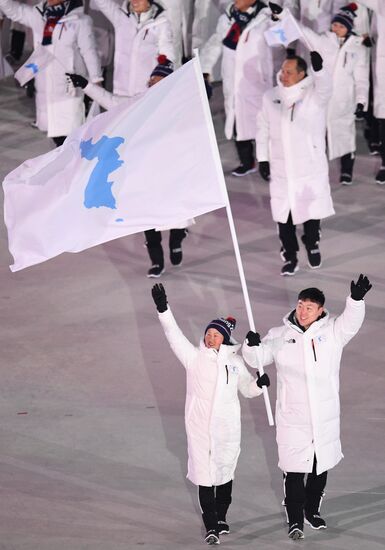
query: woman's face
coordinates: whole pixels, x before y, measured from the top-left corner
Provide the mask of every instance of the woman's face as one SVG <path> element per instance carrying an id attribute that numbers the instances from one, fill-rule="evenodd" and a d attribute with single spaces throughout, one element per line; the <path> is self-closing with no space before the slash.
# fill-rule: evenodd
<path id="1" fill-rule="evenodd" d="M 331 26 L 331 30 L 340 38 L 344 38 L 347 34 L 348 30 L 346 26 L 338 22 L 334 22 Z"/>
<path id="2" fill-rule="evenodd" d="M 131 6 L 135 13 L 142 13 L 148 11 L 150 8 L 150 4 L 149 0 L 131 0 Z"/>
<path id="3" fill-rule="evenodd" d="M 207 330 L 207 331 L 204 338 L 204 342 L 206 347 L 215 349 L 218 351 L 224 339 L 223 335 L 220 332 L 213 328 L 211 328 Z"/>

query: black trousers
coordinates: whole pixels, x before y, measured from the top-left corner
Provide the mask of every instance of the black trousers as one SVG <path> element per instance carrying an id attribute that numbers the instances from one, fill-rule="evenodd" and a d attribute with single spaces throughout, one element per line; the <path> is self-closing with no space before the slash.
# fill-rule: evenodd
<path id="1" fill-rule="evenodd" d="M 61 146 L 64 142 L 67 136 L 57 136 L 59 137 L 54 137 L 52 138 L 56 146 L 57 147 Z"/>
<path id="2" fill-rule="evenodd" d="M 355 160 L 355 152 L 353 152 L 342 156 L 340 159 L 341 172 L 341 176 L 344 175 L 348 175 L 352 177 Z"/>
<path id="3" fill-rule="evenodd" d="M 248 169 L 253 168 L 255 165 L 254 140 L 247 140 L 239 141 L 235 140 L 235 143 L 238 155 L 241 165 Z"/>
<path id="4" fill-rule="evenodd" d="M 288 472 L 284 473 L 284 481 L 285 503 L 289 524 L 297 523 L 303 526 L 304 518 L 304 513 L 308 517 L 313 515 L 319 512 L 327 480 L 327 471 L 317 476 L 316 471 L 316 457 L 314 457 L 313 467 L 312 472 L 307 475 L 306 485 L 304 481 L 305 474 Z"/>
<path id="5" fill-rule="evenodd" d="M 226 521 L 226 515 L 232 500 L 231 493 L 232 495 L 232 479 L 228 483 L 218 486 L 198 486 L 198 496 L 204 524 L 207 531 L 212 530 L 218 530 L 218 521 Z"/>
<path id="6" fill-rule="evenodd" d="M 155 229 L 151 229 L 144 232 L 145 234 L 146 244 L 149 255 L 153 265 L 159 265 L 163 270 L 164 264 L 164 255 L 162 245 L 162 235 L 160 231 L 156 231 Z M 182 241 L 186 235 L 186 229 L 170 229 L 169 238 L 169 246 L 170 250 L 174 250 L 180 248 Z"/>
<path id="7" fill-rule="evenodd" d="M 299 248 L 296 232 L 296 226 L 293 224 L 291 212 L 290 212 L 286 223 L 278 223 L 278 229 L 279 237 L 282 243 L 283 251 L 286 261 L 291 261 L 296 259 Z M 320 220 L 309 220 L 303 223 L 304 234 L 302 240 L 307 249 L 313 249 L 320 240 Z"/>
<path id="8" fill-rule="evenodd" d="M 380 153 L 382 161 L 382 167 L 385 167 L 385 119 L 377 119 L 379 124 L 379 128 L 380 146 Z"/>

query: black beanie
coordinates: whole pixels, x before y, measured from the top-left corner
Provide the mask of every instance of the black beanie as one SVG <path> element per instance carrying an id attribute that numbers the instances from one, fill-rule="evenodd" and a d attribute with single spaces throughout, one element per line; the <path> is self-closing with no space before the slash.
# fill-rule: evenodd
<path id="1" fill-rule="evenodd" d="M 220 318 L 212 320 L 208 325 L 205 330 L 205 335 L 209 329 L 212 328 L 218 331 L 222 335 L 224 339 L 223 343 L 228 345 L 230 343 L 231 331 L 235 328 L 236 322 L 235 318 L 229 317 L 225 318 Z"/>
<path id="2" fill-rule="evenodd" d="M 338 13 L 333 17 L 331 23 L 337 22 L 343 25 L 347 28 L 349 33 L 351 32 L 354 26 L 354 20 L 356 16 L 355 10 L 356 11 L 358 7 L 356 3 L 350 3 L 340 9 Z"/>

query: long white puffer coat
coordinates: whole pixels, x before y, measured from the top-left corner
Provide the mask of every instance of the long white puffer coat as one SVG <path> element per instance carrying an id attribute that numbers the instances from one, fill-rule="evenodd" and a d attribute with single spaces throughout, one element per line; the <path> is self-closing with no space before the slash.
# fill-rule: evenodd
<path id="1" fill-rule="evenodd" d="M 203 47 L 200 53 L 202 69 L 203 73 L 211 74 L 214 66 L 219 57 L 223 52 L 221 71 L 222 75 L 226 117 L 225 132 L 227 139 L 231 139 L 234 134 L 234 124 L 236 123 L 237 140 L 244 140 L 255 139 L 256 123 L 256 117 L 260 109 L 263 94 L 273 86 L 274 69 L 272 48 L 267 45 L 264 36 L 264 32 L 272 23 L 270 10 L 263 8 L 255 18 L 251 20 L 241 34 L 236 50 L 224 47 L 222 43 L 233 23 L 231 18 L 230 5 L 225 14 L 221 15 L 218 21 L 216 31 Z"/>
<path id="2" fill-rule="evenodd" d="M 91 18 L 83 13 L 83 8 L 76 8 L 67 15 L 62 17 L 56 26 L 53 32 L 51 45 L 44 46 L 56 58 L 39 74 L 35 76 L 36 99 L 36 115 L 38 128 L 43 131 L 47 131 L 48 137 L 67 136 L 84 122 L 84 113 L 83 92 L 79 90 L 73 95 L 69 92 L 67 79 L 65 73 L 78 73 L 86 76 L 94 82 L 102 81 L 101 69 L 95 42 Z M 45 19 L 41 13 L 44 2 L 34 7 L 11 0 L 0 0 L 0 7 L 9 18 L 30 27 L 33 32 L 34 46 L 37 47 L 42 42 Z"/>
<path id="3" fill-rule="evenodd" d="M 236 466 L 240 451 L 241 427 L 241 416 L 238 390 L 246 397 L 251 398 L 262 394 L 261 390 L 237 353 L 240 345 L 232 346 L 222 345 L 218 351 L 207 348 L 202 341 L 199 348 L 192 345 L 180 330 L 169 308 L 166 312 L 158 315 L 171 348 L 186 370 L 187 382 L 185 412 L 185 422 L 188 444 L 188 479 L 197 485 L 210 486 L 222 485 L 233 479 Z"/>
<path id="4" fill-rule="evenodd" d="M 48 137 L 67 136 L 84 122 L 84 107 L 82 90 L 77 90 L 75 95 L 70 94 L 65 72 L 82 74 L 94 82 L 102 81 L 101 69 L 95 42 L 91 18 L 83 13 L 83 7 L 72 10 L 67 16 L 63 16 L 55 26 L 52 37 L 52 44 L 45 46 L 56 58 L 39 74 L 35 76 L 37 125 L 40 130 L 47 131 Z M 42 42 L 45 19 L 41 14 L 44 2 L 34 7 L 11 0 L 0 0 L 0 7 L 9 18 L 30 27 L 33 32 L 34 46 L 37 47 Z"/>
<path id="5" fill-rule="evenodd" d="M 265 94 L 263 98 L 262 109 L 258 116 L 257 123 L 256 144 L 258 162 L 269 161 L 271 170 L 270 193 L 272 214 L 274 221 L 286 224 L 290 211 L 295 225 L 311 219 L 322 219 L 335 213 L 330 192 L 328 165 L 326 153 L 326 119 L 327 107 L 332 91 L 331 77 L 324 69 L 307 77 L 296 85 L 286 88 L 280 84 Z"/>
<path id="6" fill-rule="evenodd" d="M 174 50 L 171 26 L 162 7 L 155 3 L 148 12 L 138 15 L 129 11 L 129 0 L 124 0 L 120 7 L 114 0 L 95 0 L 95 3 L 115 28 L 115 44 L 113 90 L 115 94 L 132 96 L 143 92 L 147 87 L 151 73 L 158 63 L 158 55 L 164 55 L 171 61 L 175 60 Z"/>
<path id="7" fill-rule="evenodd" d="M 378 118 L 385 119 L 385 0 L 360 0 L 363 5 L 375 11 L 372 21 L 372 33 L 375 40 L 375 46 L 373 49 L 373 72 L 374 94 L 374 115 Z"/>
<path id="8" fill-rule="evenodd" d="M 333 76 L 333 93 L 329 102 L 327 120 L 327 130 L 329 159 L 334 159 L 355 151 L 356 147 L 355 111 L 358 103 L 362 103 L 366 110 L 368 105 L 369 93 L 369 68 L 370 64 L 368 48 L 362 45 L 362 38 L 351 34 L 348 39 L 341 45 L 336 34 L 330 31 L 322 34 L 318 34 L 302 25 L 301 30 L 314 48 L 321 54 L 327 71 Z"/>
<path id="9" fill-rule="evenodd" d="M 272 328 L 259 346 L 249 347 L 244 343 L 242 350 L 245 361 L 253 367 L 258 368 L 275 362 L 277 373 L 277 388 L 276 419 L 279 462 L 278 466 L 285 472 L 312 472 L 314 453 L 317 458 L 317 475 L 332 468 L 344 457 L 341 450 L 340 431 L 339 372 L 342 351 L 345 346 L 361 327 L 365 313 L 365 302 L 347 297 L 345 311 L 338 318 L 330 318 L 328 313 L 322 318 L 314 323 L 304 332 L 294 323 L 289 320 L 290 315 L 284 318 L 284 326 Z"/>

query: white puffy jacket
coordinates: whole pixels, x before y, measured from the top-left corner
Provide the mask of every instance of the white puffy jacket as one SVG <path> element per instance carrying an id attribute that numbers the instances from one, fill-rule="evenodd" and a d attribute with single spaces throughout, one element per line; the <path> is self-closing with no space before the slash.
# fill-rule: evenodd
<path id="1" fill-rule="evenodd" d="M 295 225 L 311 219 L 322 219 L 335 213 L 330 192 L 328 163 L 326 153 L 326 117 L 328 102 L 332 93 L 331 75 L 324 69 L 306 78 L 293 86 L 285 88 L 280 84 L 266 93 L 263 98 L 262 107 L 257 119 L 256 147 L 258 161 L 269 161 L 271 170 L 270 190 L 271 206 L 274 222 L 286 223 L 290 211 Z"/>
<path id="2" fill-rule="evenodd" d="M 69 94 L 66 72 L 82 74 L 94 82 L 102 81 L 101 69 L 95 42 L 91 18 L 83 13 L 82 7 L 73 10 L 67 15 L 62 17 L 55 27 L 52 36 L 52 44 L 45 46 L 56 58 L 39 74 L 35 76 L 37 125 L 40 130 L 47 131 L 48 137 L 67 136 L 84 122 L 84 107 L 82 90 L 77 90 L 75 95 Z M 0 6 L 4 13 L 12 20 L 17 21 L 31 28 L 33 32 L 34 46 L 41 44 L 45 25 L 45 19 L 42 15 L 43 2 L 34 7 L 11 0 L 0 0 Z"/>
<path id="3" fill-rule="evenodd" d="M 230 14 L 230 5 L 225 14 L 221 15 L 218 21 L 216 31 L 203 47 L 200 53 L 201 63 L 203 73 L 211 74 L 214 66 L 222 52 L 223 53 L 221 70 L 222 75 L 226 117 L 225 132 L 227 139 L 231 139 L 234 134 L 234 124 L 236 123 L 237 140 L 244 140 L 255 139 L 256 123 L 256 117 L 260 109 L 263 93 L 273 86 L 274 69 L 272 48 L 267 45 L 264 36 L 264 32 L 272 24 L 270 9 L 263 8 L 255 18 L 251 20 L 241 34 L 236 50 L 224 47 L 222 43 L 233 23 Z"/>
<path id="4" fill-rule="evenodd" d="M 318 34 L 302 25 L 302 31 L 311 44 L 322 56 L 326 70 L 333 76 L 333 93 L 328 105 L 327 130 L 329 159 L 334 159 L 355 151 L 356 147 L 355 111 L 358 103 L 362 103 L 366 110 L 368 105 L 369 87 L 369 65 L 370 65 L 368 48 L 362 45 L 362 37 L 351 35 L 341 46 L 336 33 L 329 31 L 322 34 Z"/>
<path id="5" fill-rule="evenodd" d="M 259 346 L 249 347 L 245 342 L 242 348 L 243 357 L 248 364 L 256 368 L 275 362 L 277 373 L 277 389 L 276 418 L 279 467 L 285 472 L 312 472 L 314 453 L 317 458 L 317 475 L 334 467 L 343 457 L 341 449 L 340 430 L 339 374 L 342 349 L 361 327 L 365 313 L 365 302 L 347 297 L 345 311 L 336 318 L 330 318 L 328 313 L 322 318 L 314 323 L 304 332 L 294 323 L 289 320 L 292 314 L 284 318 L 284 326 L 272 328 Z"/>
<path id="6" fill-rule="evenodd" d="M 374 115 L 378 118 L 385 119 L 385 4 L 384 0 L 360 0 L 361 4 L 375 11 L 372 21 L 372 33 L 375 40 L 375 46 L 373 49 L 373 72 L 374 94 Z"/>
<path id="7" fill-rule="evenodd" d="M 188 479 L 197 485 L 210 486 L 222 485 L 233 479 L 236 466 L 240 451 L 241 427 L 241 416 L 238 390 L 246 397 L 251 398 L 262 394 L 261 390 L 237 353 L 240 345 L 232 346 L 222 345 L 218 351 L 207 348 L 202 341 L 199 347 L 193 346 L 181 332 L 169 308 L 166 312 L 158 314 L 170 346 L 186 370 L 187 382 L 185 412 L 185 422 L 188 444 Z"/>
<path id="8" fill-rule="evenodd" d="M 175 60 L 171 26 L 162 7 L 155 2 L 148 12 L 138 15 L 130 11 L 128 0 L 124 0 L 120 7 L 114 0 L 95 0 L 95 3 L 114 27 L 115 35 L 114 74 L 113 85 L 114 93 L 120 95 L 133 96 L 144 91 L 147 87 L 151 73 L 158 63 L 158 55 L 164 55 L 171 61 Z"/>

